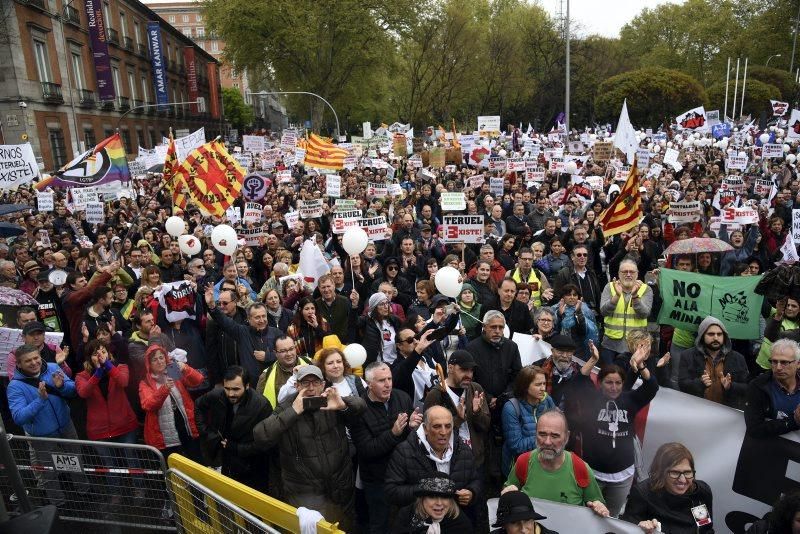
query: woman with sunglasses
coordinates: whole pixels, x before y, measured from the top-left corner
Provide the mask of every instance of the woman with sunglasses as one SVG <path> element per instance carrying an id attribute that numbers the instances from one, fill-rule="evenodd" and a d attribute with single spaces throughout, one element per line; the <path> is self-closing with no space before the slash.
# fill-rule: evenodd
<path id="1" fill-rule="evenodd" d="M 649 478 L 634 485 L 631 490 L 621 519 L 638 525 L 647 534 L 659 532 L 666 534 L 714 534 L 714 524 L 712 520 L 713 502 L 712 490 L 707 483 L 696 479 L 695 463 L 692 454 L 683 444 L 673 442 L 664 444 L 658 449 L 649 469 Z"/>

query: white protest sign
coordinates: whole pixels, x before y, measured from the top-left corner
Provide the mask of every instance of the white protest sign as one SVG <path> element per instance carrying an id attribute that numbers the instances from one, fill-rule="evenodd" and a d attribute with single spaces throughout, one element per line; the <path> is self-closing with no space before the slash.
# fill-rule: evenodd
<path id="1" fill-rule="evenodd" d="M 648 171 L 647 176 L 648 178 L 652 177 L 656 177 L 660 175 L 663 170 L 663 165 L 657 163 L 653 163 L 650 167 Z"/>
<path id="2" fill-rule="evenodd" d="M 468 187 L 473 189 L 481 187 L 485 182 L 485 178 L 483 174 L 479 174 L 469 178 Z"/>
<path id="3" fill-rule="evenodd" d="M 357 166 L 358 162 L 358 158 L 355 156 L 346 156 L 343 161 L 343 165 L 344 169 L 351 170 L 355 168 Z"/>
<path id="4" fill-rule="evenodd" d="M 549 161 L 555 158 L 563 159 L 564 155 L 564 151 L 563 148 L 557 148 L 551 148 L 545 149 L 544 153 L 545 161 Z"/>
<path id="5" fill-rule="evenodd" d="M 376 197 L 379 198 L 385 198 L 388 194 L 388 187 L 386 183 L 375 183 L 369 182 L 367 188 L 367 197 L 372 198 Z"/>
<path id="6" fill-rule="evenodd" d="M 720 230 L 720 226 L 722 223 L 722 216 L 709 217 L 709 229 L 713 231 L 718 234 Z M 727 231 L 731 232 L 735 230 L 741 230 L 743 225 L 736 223 L 725 223 Z"/>
<path id="7" fill-rule="evenodd" d="M 531 183 L 540 183 L 545 181 L 546 172 L 543 168 L 539 167 L 531 170 L 526 170 L 526 182 Z"/>
<path id="8" fill-rule="evenodd" d="M 386 239 L 386 233 L 388 228 L 385 217 L 379 216 L 379 217 L 365 218 L 359 219 L 359 226 L 363 228 L 371 241 L 381 241 Z"/>
<path id="9" fill-rule="evenodd" d="M 505 171 L 507 168 L 507 161 L 505 158 L 498 156 L 490 156 L 488 163 L 488 171 Z"/>
<path id="10" fill-rule="evenodd" d="M 15 189 L 20 186 L 32 182 L 39 174 L 38 165 L 30 143 L 15 145 L 0 145 L 0 189 L 4 190 L 11 189 Z"/>
<path id="11" fill-rule="evenodd" d="M 234 206 L 227 207 L 225 214 L 231 226 L 235 225 L 241 221 L 241 214 L 239 208 Z"/>
<path id="12" fill-rule="evenodd" d="M 290 230 L 294 228 L 298 220 L 300 215 L 298 211 L 292 211 L 284 214 L 284 220 L 286 224 Z"/>
<path id="13" fill-rule="evenodd" d="M 243 228 L 237 229 L 237 236 L 244 239 L 247 246 L 256 246 L 260 245 L 260 238 L 266 236 L 268 230 L 263 226 L 260 226 L 252 228 Z"/>
<path id="14" fill-rule="evenodd" d="M 727 158 L 726 162 L 726 166 L 727 170 L 736 170 L 743 171 L 747 168 L 748 159 L 746 155 L 742 156 L 738 155 L 732 155 Z"/>
<path id="15" fill-rule="evenodd" d="M 754 185 L 754 193 L 764 198 L 768 198 L 772 190 L 774 183 L 771 179 L 767 179 L 757 178 Z"/>
<path id="16" fill-rule="evenodd" d="M 335 212 L 332 221 L 332 230 L 334 234 L 342 234 L 351 228 L 359 228 L 359 222 L 362 216 L 361 210 L 355 210 L 339 211 Z"/>
<path id="17" fill-rule="evenodd" d="M 305 158 L 306 154 L 306 149 L 296 148 L 294 153 L 293 164 L 297 165 L 302 164 Z"/>
<path id="18" fill-rule="evenodd" d="M 291 183 L 293 180 L 291 170 L 282 170 L 277 172 L 277 176 L 278 182 L 282 184 L 287 183 Z"/>
<path id="19" fill-rule="evenodd" d="M 243 220 L 244 224 L 251 223 L 259 223 L 262 218 L 262 207 L 260 203 L 254 202 L 247 202 L 245 205 Z"/>
<path id="20" fill-rule="evenodd" d="M 310 200 L 301 200 L 299 209 L 301 219 L 308 219 L 321 217 L 323 213 L 323 203 L 322 199 L 314 199 Z"/>
<path id="21" fill-rule="evenodd" d="M 341 177 L 337 175 L 325 175 L 325 193 L 327 196 L 337 198 L 341 196 Z"/>
<path id="22" fill-rule="evenodd" d="M 800 242 L 800 209 L 792 209 L 792 234 L 794 239 L 796 243 Z"/>
<path id="23" fill-rule="evenodd" d="M 663 161 L 664 164 L 668 164 L 674 166 L 675 163 L 677 163 L 679 155 L 679 151 L 673 148 L 667 148 L 664 154 Z"/>
<path id="24" fill-rule="evenodd" d="M 387 187 L 387 192 L 389 196 L 394 197 L 398 197 L 402 196 L 402 187 L 397 183 L 390 183 Z"/>
<path id="25" fill-rule="evenodd" d="M 604 177 L 600 176 L 588 176 L 584 178 L 584 182 L 594 191 L 602 191 L 604 182 Z"/>
<path id="26" fill-rule="evenodd" d="M 104 214 L 104 204 L 101 202 L 96 202 L 92 201 L 86 203 L 86 221 L 91 224 L 100 224 L 104 223 L 105 219 Z"/>
<path id="27" fill-rule="evenodd" d="M 84 211 L 88 202 L 98 202 L 99 200 L 97 190 L 93 187 L 86 187 L 84 188 L 72 188 L 70 191 L 72 195 L 74 211 Z"/>
<path id="28" fill-rule="evenodd" d="M 463 192 L 442 192 L 440 197 L 441 205 L 443 211 L 458 211 L 466 209 L 466 200 Z"/>
<path id="29" fill-rule="evenodd" d="M 552 157 L 549 162 L 549 170 L 553 172 L 560 173 L 564 173 L 565 164 L 563 158 Z"/>
<path id="30" fill-rule="evenodd" d="M 636 153 L 637 163 L 638 168 L 643 169 L 648 167 L 650 162 L 650 151 L 646 148 L 639 148 Z"/>
<path id="31" fill-rule="evenodd" d="M 295 150 L 296 146 L 297 138 L 297 133 L 293 130 L 285 130 L 282 135 L 281 140 L 281 149 L 285 151 Z"/>
<path id="32" fill-rule="evenodd" d="M 722 222 L 725 223 L 732 222 L 742 224 L 756 224 L 759 220 L 759 214 L 757 210 L 750 207 L 739 207 L 741 208 L 727 207 L 722 212 Z"/>
<path id="33" fill-rule="evenodd" d="M 266 138 L 262 136 L 250 136 L 246 135 L 242 137 L 242 148 L 244 152 L 249 152 L 254 154 L 264 152 L 266 149 Z"/>
<path id="34" fill-rule="evenodd" d="M 733 175 L 728 175 L 723 178 L 722 189 L 728 191 L 733 191 L 739 194 L 743 193 L 745 190 L 745 185 L 743 180 L 741 176 Z"/>
<path id="35" fill-rule="evenodd" d="M 478 116 L 477 121 L 478 131 L 481 136 L 499 135 L 501 130 L 500 126 L 501 122 L 500 116 Z"/>
<path id="36" fill-rule="evenodd" d="M 461 242 L 475 244 L 483 243 L 484 227 L 484 220 L 483 216 L 477 215 L 443 215 L 443 221 L 439 231 L 443 243 L 454 243 Z"/>
<path id="37" fill-rule="evenodd" d="M 490 194 L 497 196 L 502 196 L 504 189 L 504 179 L 501 177 L 490 177 Z"/>
<path id="38" fill-rule="evenodd" d="M 762 158 L 783 158 L 783 149 L 781 144 L 771 143 L 765 143 L 762 148 Z"/>
<path id="39" fill-rule="evenodd" d="M 54 192 L 37 192 L 37 207 L 38 211 L 43 212 L 52 212 L 54 209 Z"/>
<path id="40" fill-rule="evenodd" d="M 186 136 L 174 140 L 178 159 L 181 161 L 185 160 L 192 151 L 205 143 L 205 135 L 204 126 Z"/>
<path id="41" fill-rule="evenodd" d="M 507 161 L 507 171 L 525 171 L 526 167 L 525 159 L 521 158 L 509 158 Z"/>
<path id="42" fill-rule="evenodd" d="M 690 201 L 686 202 L 670 202 L 668 219 L 670 223 L 680 223 L 695 222 L 700 220 L 702 213 L 700 203 L 699 201 Z"/>

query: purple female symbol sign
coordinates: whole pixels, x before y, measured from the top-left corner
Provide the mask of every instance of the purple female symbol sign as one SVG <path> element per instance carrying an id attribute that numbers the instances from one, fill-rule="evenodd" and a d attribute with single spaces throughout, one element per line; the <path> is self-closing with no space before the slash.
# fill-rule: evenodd
<path id="1" fill-rule="evenodd" d="M 263 199 L 270 184 L 270 180 L 258 174 L 250 174 L 244 178 L 242 190 L 244 198 L 250 201 L 257 201 Z"/>

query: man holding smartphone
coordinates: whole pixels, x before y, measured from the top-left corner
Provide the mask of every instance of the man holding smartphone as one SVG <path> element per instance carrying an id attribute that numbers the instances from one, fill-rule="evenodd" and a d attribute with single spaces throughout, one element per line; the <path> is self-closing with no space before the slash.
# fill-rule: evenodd
<path id="1" fill-rule="evenodd" d="M 354 514 L 354 477 L 345 426 L 355 424 L 366 406 L 363 398 L 352 396 L 342 398 L 336 388 L 326 386 L 321 369 L 313 365 L 302 365 L 296 373 L 296 394 L 278 405 L 272 415 L 255 426 L 253 433 L 257 445 L 266 449 L 276 446 L 280 448 L 283 498 L 292 506 L 309 508 L 320 512 L 328 521 L 339 522 L 342 530 L 351 531 Z"/>

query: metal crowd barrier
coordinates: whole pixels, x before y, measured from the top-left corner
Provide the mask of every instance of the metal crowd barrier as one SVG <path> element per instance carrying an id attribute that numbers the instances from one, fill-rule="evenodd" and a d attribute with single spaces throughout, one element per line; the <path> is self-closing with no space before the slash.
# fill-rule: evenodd
<path id="1" fill-rule="evenodd" d="M 201 465 L 178 454 L 172 454 L 167 461 L 171 470 L 177 470 L 185 476 L 197 482 L 198 486 L 203 487 L 209 492 L 256 516 L 273 527 L 282 531 L 293 533 L 300 533 L 299 521 L 294 507 L 257 491 L 218 473 L 214 470 Z M 317 523 L 317 534 L 345 534 L 337 525 L 323 520 Z M 187 521 L 196 525 L 191 515 L 184 516 L 184 509 L 191 510 L 187 500 L 188 496 L 183 495 L 186 505 L 177 507 L 176 513 L 181 512 L 179 522 L 186 525 Z M 210 530 L 187 530 L 187 532 L 213 532 Z M 194 507 L 199 503 L 195 502 Z"/>
<path id="2" fill-rule="evenodd" d="M 190 534 L 232 533 L 241 534 L 281 534 L 277 531 L 262 521 L 191 478 L 177 469 L 169 469 L 167 473 L 167 484 L 172 495 L 176 521 L 179 532 Z"/>
<path id="3" fill-rule="evenodd" d="M 170 496 L 165 483 L 166 465 L 163 457 L 157 449 L 144 445 L 7 435 L 0 430 L 0 475 L 0 494 L 10 517 L 48 503 L 58 506 L 60 520 L 103 525 L 139 528 L 145 528 L 149 531 L 176 531 Z"/>

